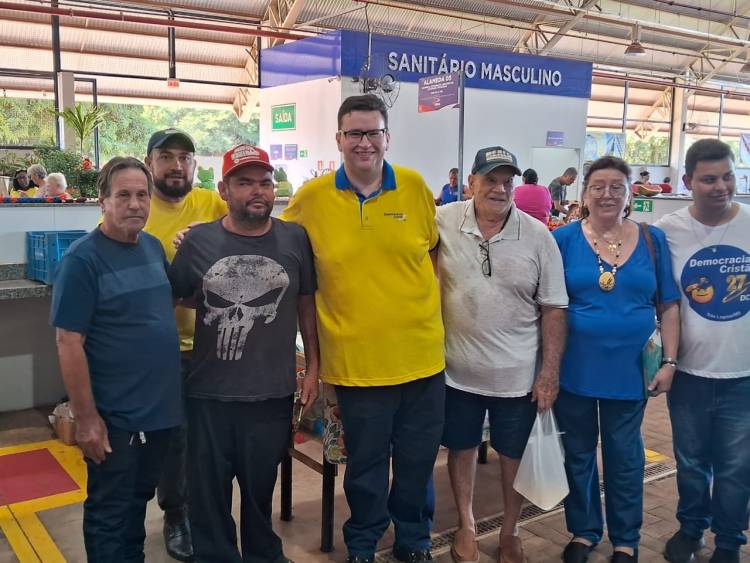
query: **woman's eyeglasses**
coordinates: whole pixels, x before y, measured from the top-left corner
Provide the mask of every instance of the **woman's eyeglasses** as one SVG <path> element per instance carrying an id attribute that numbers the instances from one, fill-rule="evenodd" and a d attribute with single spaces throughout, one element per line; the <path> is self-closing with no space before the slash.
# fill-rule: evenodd
<path id="1" fill-rule="evenodd" d="M 608 187 L 610 196 L 614 198 L 621 198 L 627 193 L 627 186 L 620 184 L 614 184 L 609 186 L 597 185 L 588 186 L 587 191 L 594 198 L 600 198 L 604 196 L 605 192 Z"/>
<path id="2" fill-rule="evenodd" d="M 490 277 L 492 272 L 491 268 L 490 253 L 489 254 L 490 242 L 488 241 L 484 241 L 479 244 L 480 252 L 483 259 L 481 266 L 482 267 L 482 271 L 485 276 Z"/>

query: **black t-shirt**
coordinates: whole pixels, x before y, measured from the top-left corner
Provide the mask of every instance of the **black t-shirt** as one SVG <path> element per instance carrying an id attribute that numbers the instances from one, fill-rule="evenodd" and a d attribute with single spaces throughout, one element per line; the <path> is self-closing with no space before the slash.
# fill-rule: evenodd
<path id="1" fill-rule="evenodd" d="M 229 401 L 254 401 L 291 396 L 296 389 L 295 362 L 298 295 L 311 295 L 317 290 L 311 246 L 303 227 L 272 218 L 272 228 L 264 235 L 251 237 L 234 234 L 223 228 L 222 219 L 192 228 L 179 249 L 170 267 L 169 276 L 175 297 L 194 297 L 197 305 L 193 363 L 187 382 L 187 396 L 195 398 L 205 398 Z"/>

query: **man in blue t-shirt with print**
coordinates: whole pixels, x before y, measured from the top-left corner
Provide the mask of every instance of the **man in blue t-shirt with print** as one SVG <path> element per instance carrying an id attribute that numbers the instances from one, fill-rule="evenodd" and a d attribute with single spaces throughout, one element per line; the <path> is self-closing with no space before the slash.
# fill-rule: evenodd
<path id="1" fill-rule="evenodd" d="M 153 182 L 146 166 L 135 158 L 114 157 L 101 169 L 98 181 L 99 198 L 104 220 L 98 228 L 74 243 L 62 260 L 53 291 L 51 323 L 57 330 L 57 345 L 62 375 L 76 421 L 76 440 L 83 452 L 88 469 L 87 498 L 84 504 L 83 533 L 88 562 L 143 561 L 145 505 L 153 496 L 160 476 L 161 462 L 172 431 L 182 423 L 182 412 L 179 345 L 165 255 L 157 238 L 141 232 L 148 218 Z"/>

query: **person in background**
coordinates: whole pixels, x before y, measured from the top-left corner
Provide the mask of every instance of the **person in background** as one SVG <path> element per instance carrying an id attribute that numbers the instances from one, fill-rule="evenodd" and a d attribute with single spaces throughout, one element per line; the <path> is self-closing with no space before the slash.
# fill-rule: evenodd
<path id="1" fill-rule="evenodd" d="M 649 185 L 650 183 L 650 173 L 647 169 L 642 169 L 639 173 L 639 180 L 633 182 L 633 185 Z"/>
<path id="2" fill-rule="evenodd" d="M 568 211 L 567 207 L 568 203 L 567 196 L 567 187 L 571 185 L 576 181 L 578 173 L 575 167 L 569 167 L 564 171 L 563 175 L 553 180 L 549 185 L 549 189 L 553 203 L 552 208 L 552 215 L 558 217 L 561 215 L 567 215 Z"/>
<path id="3" fill-rule="evenodd" d="M 312 253 L 306 232 L 300 226 L 271 217 L 275 196 L 271 164 L 267 152 L 250 145 L 239 145 L 224 154 L 219 194 L 228 203 L 229 213 L 219 220 L 193 227 L 184 239 L 171 264 L 169 274 L 175 296 L 197 302 L 194 360 L 186 386 L 188 423 L 188 482 L 190 513 L 195 559 L 203 563 L 290 563 L 283 553 L 281 539 L 274 533 L 271 520 L 273 493 L 279 464 L 286 454 L 290 439 L 294 392 L 297 388 L 295 346 L 298 322 L 304 344 L 306 369 L 300 388 L 300 403 L 309 408 L 318 395 L 318 346 L 315 310 L 315 276 Z M 236 477 L 240 487 L 240 518 L 241 554 L 237 547 L 237 526 L 232 516 L 232 481 Z"/>
<path id="4" fill-rule="evenodd" d="M 31 183 L 38 187 L 34 197 L 46 197 L 46 184 L 47 170 L 40 164 L 33 164 L 28 168 L 27 173 Z"/>
<path id="5" fill-rule="evenodd" d="M 750 390 L 750 282 L 747 275 L 750 263 L 750 208 L 733 201 L 736 191 L 734 154 L 730 146 L 716 139 L 702 139 L 693 144 L 686 153 L 684 182 L 692 194 L 693 204 L 665 216 L 655 224 L 667 234 L 675 280 L 682 288 L 681 338 L 676 373 L 668 398 L 677 470 L 678 505 L 676 516 L 681 528 L 666 544 L 664 555 L 672 563 L 688 563 L 704 545 L 703 532 L 709 528 L 715 533 L 715 547 L 710 563 L 739 563 L 741 546 L 746 544 L 750 503 Z"/>
<path id="6" fill-rule="evenodd" d="M 658 185 L 662 188 L 662 193 L 672 193 L 673 189 L 673 188 L 671 184 L 671 178 L 669 177 L 665 177 L 662 183 Z"/>
<path id="7" fill-rule="evenodd" d="M 178 129 L 171 128 L 155 132 L 149 139 L 145 161 L 151 172 L 155 183 L 150 215 L 144 230 L 158 238 L 170 263 L 176 252 L 173 242 L 178 232 L 185 230 L 193 223 L 213 221 L 227 214 L 227 205 L 216 190 L 192 189 L 196 164 L 194 142 L 188 134 Z M 157 500 L 164 513 L 163 533 L 167 552 L 172 558 L 182 561 L 192 561 L 193 552 L 188 515 L 186 466 L 187 434 L 183 426 L 180 431 L 174 432 L 163 466 L 163 473 L 157 491 Z M 190 372 L 195 326 L 195 310 L 177 305 L 175 312 L 180 339 L 182 377 L 186 379 Z"/>
<path id="8" fill-rule="evenodd" d="M 580 220 L 581 216 L 581 208 L 579 203 L 574 202 L 569 204 L 568 208 L 569 212 L 565 219 L 565 223 L 568 223 Z"/>
<path id="9" fill-rule="evenodd" d="M 449 172 L 449 182 L 442 187 L 440 196 L 438 199 L 440 205 L 444 205 L 453 202 L 458 201 L 458 175 L 459 171 L 458 168 L 452 168 Z M 463 186 L 464 199 L 467 199 L 468 195 L 467 190 L 467 186 Z"/>
<path id="10" fill-rule="evenodd" d="M 338 170 L 309 181 L 296 192 L 281 217 L 306 228 L 314 251 L 318 285 L 316 300 L 321 353 L 320 379 L 334 385 L 342 419 L 347 455 L 344 489 L 352 515 L 343 528 L 349 563 L 372 563 L 378 542 L 392 521 L 395 528 L 394 556 L 397 560 L 412 563 L 431 560 L 430 543 L 429 485 L 443 430 L 445 388 L 444 334 L 440 310 L 440 294 L 432 261 L 439 243 L 433 195 L 422 177 L 414 170 L 388 163 L 384 158 L 390 142 L 387 107 L 373 94 L 346 98 L 338 110 L 336 140 L 344 162 Z"/>
<path id="11" fill-rule="evenodd" d="M 583 183 L 581 220 L 552 231 L 562 255 L 570 304 L 568 310 L 568 338 L 560 375 L 560 392 L 554 408 L 562 435 L 570 494 L 564 500 L 567 527 L 573 537 L 562 553 L 564 563 L 583 563 L 602 538 L 604 525 L 597 462 L 597 443 L 601 440 L 607 529 L 614 551 L 612 563 L 632 563 L 637 561 L 643 515 L 643 484 L 645 460 L 641 428 L 647 397 L 668 391 L 674 375 L 679 337 L 679 291 L 674 281 L 666 238 L 660 229 L 650 226 L 647 232 L 655 250 L 656 268 L 642 227 L 627 219 L 630 209 L 630 167 L 618 157 L 604 157 L 592 163 Z M 660 305 L 664 360 L 653 382 L 646 388 L 641 365 L 641 352 L 655 329 L 657 294 Z"/>
<path id="12" fill-rule="evenodd" d="M 29 177 L 27 170 L 22 169 L 15 172 L 12 187 L 9 194 L 12 197 L 36 197 L 38 189 L 34 186 L 32 186 Z"/>
<path id="13" fill-rule="evenodd" d="M 523 184 L 515 188 L 513 192 L 513 198 L 517 208 L 542 222 L 546 226 L 549 222 L 552 205 L 552 200 L 549 189 L 538 184 L 538 175 L 536 171 L 532 169 L 527 169 L 522 176 Z"/>
<path id="14" fill-rule="evenodd" d="M 67 192 L 67 182 L 63 173 L 50 173 L 47 177 L 47 198 L 58 198 L 64 200 L 68 200 L 73 198 Z"/>
<path id="15" fill-rule="evenodd" d="M 485 418 L 489 413 L 491 445 L 499 454 L 504 515 L 499 541 L 501 563 L 523 563 L 524 555 L 520 538 L 514 533 L 524 499 L 512 486 L 538 410 L 544 411 L 552 407 L 558 392 L 559 365 L 565 345 L 567 296 L 560 253 L 546 226 L 513 206 L 513 175 L 520 173 L 514 155 L 501 147 L 489 147 L 477 152 L 469 180 L 475 194 L 474 199 L 437 209 L 437 220 L 440 237 L 438 256 L 443 317 L 446 334 L 446 388 L 445 422 L 442 444 L 449 449 L 448 468 L 460 526 L 454 537 L 451 553 L 456 563 L 478 561 L 479 554 L 472 506 L 478 448 Z M 528 186 L 535 178 L 528 169 L 524 174 Z M 546 187 L 532 185 L 548 193 Z"/>
<path id="16" fill-rule="evenodd" d="M 87 560 L 91 563 L 144 561 L 146 503 L 153 497 L 171 432 L 182 424 L 182 409 L 178 337 L 173 310 L 172 293 L 166 271 L 167 261 L 158 240 L 142 231 L 149 213 L 150 198 L 153 187 L 151 176 L 144 164 L 133 158 L 115 157 L 102 168 L 97 182 L 103 217 L 101 225 L 71 245 L 60 264 L 53 289 L 51 323 L 55 328 L 61 373 L 76 421 L 76 440 L 83 453 L 87 469 L 87 498 L 84 503 L 83 530 Z"/>

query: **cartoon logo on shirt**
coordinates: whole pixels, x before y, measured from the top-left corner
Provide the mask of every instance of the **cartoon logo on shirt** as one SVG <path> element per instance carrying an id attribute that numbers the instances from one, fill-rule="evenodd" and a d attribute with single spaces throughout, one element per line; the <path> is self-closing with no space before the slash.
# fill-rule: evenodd
<path id="1" fill-rule="evenodd" d="M 681 276 L 681 285 L 691 308 L 702 317 L 714 321 L 730 321 L 743 317 L 750 309 L 750 254 L 737 247 L 725 245 L 718 245 L 701 249 L 688 259 L 684 266 Z"/>
<path id="2" fill-rule="evenodd" d="M 270 324 L 276 317 L 278 306 L 290 283 L 288 275 L 282 266 L 270 258 L 254 255 L 237 255 L 223 258 L 214 264 L 203 277 L 204 304 L 206 311 L 203 322 L 208 327 L 218 318 L 216 354 L 219 359 L 233 361 L 240 360 L 248 334 L 258 319 L 264 319 L 264 324 Z"/>

